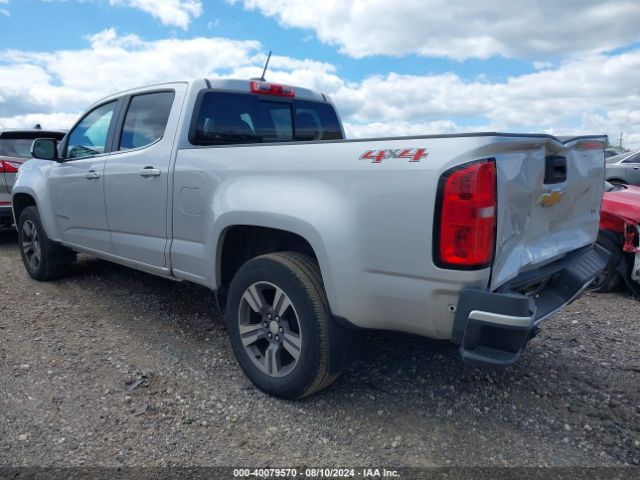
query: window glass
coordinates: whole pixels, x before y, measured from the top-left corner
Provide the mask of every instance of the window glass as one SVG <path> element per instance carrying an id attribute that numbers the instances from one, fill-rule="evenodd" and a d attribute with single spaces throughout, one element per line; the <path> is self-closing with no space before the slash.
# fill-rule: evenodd
<path id="1" fill-rule="evenodd" d="M 31 155 L 30 151 L 34 138 L 22 138 L 20 139 L 0 139 L 0 155 L 5 156 L 23 158 L 30 158 Z"/>
<path id="2" fill-rule="evenodd" d="M 87 157 L 104 153 L 109 128 L 117 102 L 114 101 L 96 108 L 92 111 L 70 132 L 67 150 L 67 159 Z"/>
<path id="3" fill-rule="evenodd" d="M 33 141 L 37 138 L 54 138 L 57 140 L 61 140 L 64 135 L 62 133 L 46 131 L 22 132 L 13 132 L 9 131 L 3 133 L 0 139 L 0 156 L 23 158 L 31 158 L 31 148 Z"/>
<path id="4" fill-rule="evenodd" d="M 343 137 L 339 122 L 334 108 L 330 104 L 317 102 L 305 101 L 295 101 L 295 124 L 296 140 L 300 141 L 319 140 L 333 140 L 342 139 Z"/>
<path id="5" fill-rule="evenodd" d="M 342 134 L 337 116 L 332 106 L 324 103 L 307 101 L 281 101 L 262 98 L 257 95 L 215 92 L 206 92 L 203 97 L 195 122 L 193 143 L 204 145 L 216 145 L 292 141 L 342 139 Z"/>
<path id="6" fill-rule="evenodd" d="M 636 154 L 629 157 L 622 162 L 624 163 L 640 163 L 640 152 Z"/>
<path id="7" fill-rule="evenodd" d="M 174 92 L 158 92 L 134 96 L 131 100 L 126 116 L 120 141 L 119 150 L 143 147 L 152 143 L 160 139 L 164 134 L 174 98 Z"/>

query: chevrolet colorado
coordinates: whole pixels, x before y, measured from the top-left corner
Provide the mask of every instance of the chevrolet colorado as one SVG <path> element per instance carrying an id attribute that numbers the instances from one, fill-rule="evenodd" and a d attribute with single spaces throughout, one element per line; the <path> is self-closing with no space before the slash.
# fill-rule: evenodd
<path id="1" fill-rule="evenodd" d="M 257 81 L 205 79 L 156 85 L 122 92 L 98 101 L 60 142 L 42 138 L 33 142 L 33 159 L 22 166 L 12 194 L 14 216 L 18 223 L 20 248 L 27 272 L 37 281 L 61 276 L 79 251 L 154 274 L 204 285 L 215 291 L 226 316 L 231 343 L 240 366 L 258 388 L 282 398 L 301 398 L 329 385 L 354 356 L 363 329 L 387 329 L 454 341 L 466 363 L 499 368 L 515 363 L 543 320 L 579 295 L 606 265 L 607 254 L 596 245 L 603 186 L 605 136 L 558 138 L 548 135 L 484 133 L 347 140 L 332 102 L 326 95 L 301 88 Z"/>

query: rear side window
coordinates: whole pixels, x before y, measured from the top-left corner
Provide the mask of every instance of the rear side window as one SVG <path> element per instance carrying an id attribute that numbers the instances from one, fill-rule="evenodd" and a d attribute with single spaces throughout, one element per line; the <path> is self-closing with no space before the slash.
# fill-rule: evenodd
<path id="1" fill-rule="evenodd" d="M 331 140 L 343 138 L 338 118 L 332 106 L 325 103 L 298 100 L 288 101 L 281 101 L 249 94 L 213 92 L 205 92 L 202 97 L 191 131 L 191 142 L 197 145 L 217 145 L 282 142 L 313 140 Z"/>
<path id="2" fill-rule="evenodd" d="M 175 95 L 174 92 L 158 92 L 134 96 L 131 100 L 128 108 L 124 123 L 119 145 L 119 150 L 124 150 L 143 147 L 155 142 L 163 137 Z"/>
<path id="3" fill-rule="evenodd" d="M 624 163 L 640 163 L 640 152 L 636 154 L 629 157 L 622 162 Z"/>

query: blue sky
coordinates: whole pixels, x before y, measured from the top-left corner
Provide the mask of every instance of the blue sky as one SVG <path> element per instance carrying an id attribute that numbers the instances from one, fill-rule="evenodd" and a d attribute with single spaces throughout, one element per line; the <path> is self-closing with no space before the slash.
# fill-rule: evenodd
<path id="1" fill-rule="evenodd" d="M 334 98 L 351 135 L 438 133 L 484 129 L 565 133 L 605 133 L 617 137 L 622 130 L 629 146 L 640 146 L 640 90 L 637 73 L 640 69 L 640 0 L 531 0 L 520 2 L 497 0 L 480 7 L 475 1 L 413 0 L 359 0 L 354 2 L 285 0 L 0 0 L 0 27 L 2 34 L 0 65 L 0 126 L 19 126 L 36 120 L 53 127 L 66 127 L 90 102 L 119 88 L 137 86 L 134 82 L 160 81 L 193 76 L 247 75 L 259 67 L 269 49 L 274 51 L 272 78 L 322 90 Z M 158 59 L 166 59 L 177 67 L 170 68 Z M 140 69 L 131 69 L 131 62 L 136 62 Z"/>

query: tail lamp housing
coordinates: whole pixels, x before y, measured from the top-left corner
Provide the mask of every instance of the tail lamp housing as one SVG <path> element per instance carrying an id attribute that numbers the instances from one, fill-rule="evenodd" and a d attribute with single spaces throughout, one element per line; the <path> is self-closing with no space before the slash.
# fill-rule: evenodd
<path id="1" fill-rule="evenodd" d="M 17 172 L 21 165 L 21 163 L 4 160 L 0 160 L 0 173 L 17 173 Z"/>
<path id="2" fill-rule="evenodd" d="M 289 97 L 295 97 L 295 91 L 293 87 L 285 85 L 271 83 L 260 81 L 251 81 L 250 86 L 251 92 L 255 94 L 259 94 L 276 96 Z"/>
<path id="3" fill-rule="evenodd" d="M 493 261 L 495 248 L 497 203 L 496 182 L 496 168 L 494 159 L 488 159 L 463 164 L 445 172 L 439 180 L 436 205 L 434 228 L 434 263 L 441 268 L 464 270 L 474 270 L 489 267 Z"/>

